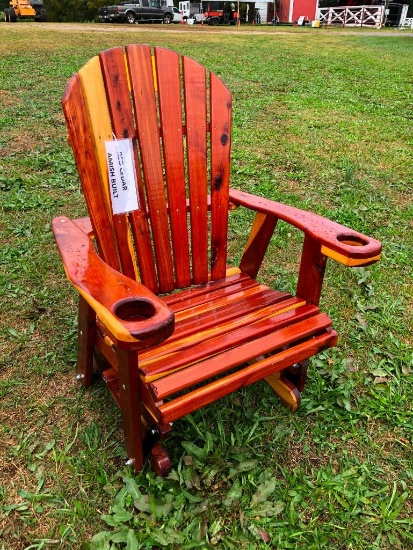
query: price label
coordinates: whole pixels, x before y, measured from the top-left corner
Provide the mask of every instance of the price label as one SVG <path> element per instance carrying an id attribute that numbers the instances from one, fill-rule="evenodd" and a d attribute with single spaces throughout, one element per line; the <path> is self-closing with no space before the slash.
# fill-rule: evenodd
<path id="1" fill-rule="evenodd" d="M 117 139 L 105 142 L 109 181 L 109 185 L 113 214 L 127 213 L 139 209 L 139 203 L 136 186 L 136 177 L 132 139 Z"/>

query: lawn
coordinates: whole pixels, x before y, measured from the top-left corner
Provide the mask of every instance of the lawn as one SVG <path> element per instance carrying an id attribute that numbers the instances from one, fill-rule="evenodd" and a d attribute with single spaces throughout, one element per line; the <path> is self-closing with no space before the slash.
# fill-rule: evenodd
<path id="1" fill-rule="evenodd" d="M 0 548 L 6 550 L 53 548 L 152 548 L 393 549 L 413 549 L 413 437 L 412 274 L 413 240 L 412 38 L 402 32 L 360 30 L 251 28 L 229 29 L 87 25 L 77 27 L 20 23 L 0 26 L 0 258 Z M 169 479 L 159 479 L 147 468 L 136 477 L 125 464 L 120 417 L 101 382 L 83 391 L 74 378 L 76 355 L 76 295 L 65 279 L 49 224 L 59 213 L 75 217 L 86 215 L 59 103 L 68 78 L 100 49 L 135 42 L 166 46 L 193 57 L 218 74 L 234 93 L 234 118 L 232 186 L 320 213 L 384 242 L 382 262 L 364 269 L 351 269 L 329 262 L 322 302 L 340 334 L 340 346 L 313 359 L 300 410 L 294 415 L 282 407 L 268 386 L 261 382 L 176 423 L 168 447 L 174 467 Z M 300 236 L 283 224 L 273 239 L 261 277 L 263 281 L 291 291 Z M 236 255 L 246 234 L 246 218 L 234 213 L 229 242 Z"/>

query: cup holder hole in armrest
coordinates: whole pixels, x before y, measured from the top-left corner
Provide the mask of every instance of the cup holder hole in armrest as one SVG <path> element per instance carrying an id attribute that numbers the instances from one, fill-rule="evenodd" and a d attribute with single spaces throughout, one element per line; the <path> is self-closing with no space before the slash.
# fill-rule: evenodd
<path id="1" fill-rule="evenodd" d="M 153 304 L 145 299 L 139 298 L 126 299 L 119 302 L 114 306 L 114 314 L 121 320 L 127 322 L 142 322 L 154 316 L 156 312 Z"/>
<path id="2" fill-rule="evenodd" d="M 369 242 L 365 239 L 356 235 L 346 234 L 342 234 L 337 236 L 337 240 L 342 243 L 351 246 L 366 246 Z"/>

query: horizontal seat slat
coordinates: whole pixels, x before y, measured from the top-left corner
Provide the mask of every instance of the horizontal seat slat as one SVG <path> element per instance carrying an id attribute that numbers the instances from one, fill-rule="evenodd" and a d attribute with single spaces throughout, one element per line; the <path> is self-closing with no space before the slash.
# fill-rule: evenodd
<path id="1" fill-rule="evenodd" d="M 242 303 L 252 297 L 267 293 L 280 294 L 277 292 L 257 283 L 258 284 L 247 284 L 243 287 L 237 289 L 233 292 L 228 291 L 223 293 L 220 292 L 217 296 L 182 311 L 178 311 L 175 315 L 175 321 L 178 322 L 197 317 L 212 310 L 216 311 L 221 308 L 224 308 L 228 306 L 233 307 L 239 302 Z"/>
<path id="2" fill-rule="evenodd" d="M 168 304 L 175 313 L 184 317 L 188 316 L 187 310 L 192 311 L 195 307 L 202 311 L 202 306 L 207 307 L 212 301 L 216 302 L 220 298 L 224 303 L 226 298 L 230 300 L 232 295 L 249 291 L 253 293 L 255 288 L 256 292 L 260 289 L 267 288 L 250 278 L 243 280 L 221 288 L 211 290 L 195 297 L 190 297 L 176 304 L 170 305 Z"/>
<path id="3" fill-rule="evenodd" d="M 223 324 L 209 331 L 203 331 L 190 338 L 183 339 L 171 346 L 156 357 L 148 359 L 141 369 L 145 374 L 143 381 L 147 383 L 190 365 L 193 363 L 247 342 L 253 338 L 257 338 L 308 318 L 315 315 L 319 312 L 318 308 L 296 300 L 291 305 L 291 309 L 287 311 L 279 306 L 267 307 L 265 313 L 254 319 L 253 315 L 238 319 L 234 322 Z"/>
<path id="4" fill-rule="evenodd" d="M 259 356 L 312 337 L 321 331 L 331 327 L 331 321 L 327 315 L 322 313 L 266 335 L 215 355 L 177 372 L 150 383 L 149 387 L 156 399 L 163 399 L 217 375 L 224 373 Z"/>
<path id="5" fill-rule="evenodd" d="M 171 422 L 239 389 L 255 382 L 287 367 L 293 363 L 302 361 L 322 350 L 335 345 L 337 340 L 337 332 L 331 330 L 270 357 L 264 359 L 239 371 L 164 404 L 159 407 L 159 419 L 163 422 Z"/>
<path id="6" fill-rule="evenodd" d="M 168 341 L 169 342 L 196 334 L 200 329 L 206 330 L 241 317 L 251 312 L 258 311 L 265 307 L 288 300 L 288 295 L 271 291 L 265 291 L 244 301 L 237 302 L 217 308 L 211 307 L 210 311 L 205 311 L 203 314 L 183 320 L 181 323 L 177 323 L 178 328 Z"/>
<path id="7" fill-rule="evenodd" d="M 251 278 L 242 272 L 219 280 L 213 281 L 200 285 L 166 296 L 162 298 L 168 306 L 172 308 L 176 305 L 185 300 L 199 296 L 199 297 L 214 290 L 218 290 L 249 279 Z M 177 306 L 175 311 L 179 311 L 179 306 Z"/>
<path id="8" fill-rule="evenodd" d="M 140 366 L 142 371 L 146 373 L 146 366 L 157 357 L 173 352 L 183 343 L 191 341 L 193 345 L 206 337 L 211 338 L 215 335 L 221 334 L 266 317 L 279 314 L 296 308 L 305 303 L 301 298 L 289 298 L 282 294 L 261 295 L 236 307 L 230 306 L 217 310 L 212 310 L 199 317 L 185 321 L 177 325 L 174 334 L 163 344 L 143 352 L 140 356 Z"/>

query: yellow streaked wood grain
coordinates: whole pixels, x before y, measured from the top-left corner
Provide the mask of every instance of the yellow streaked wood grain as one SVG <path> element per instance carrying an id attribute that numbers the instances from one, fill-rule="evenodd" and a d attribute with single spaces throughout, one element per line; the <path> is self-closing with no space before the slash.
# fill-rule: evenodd
<path id="1" fill-rule="evenodd" d="M 113 140 L 113 133 L 106 96 L 99 58 L 95 56 L 79 71 L 79 75 L 88 115 L 90 122 L 94 145 L 98 161 L 100 176 L 108 206 L 111 211 L 108 181 L 107 163 L 106 158 L 105 141 Z"/>
<path id="2" fill-rule="evenodd" d="M 135 343 L 139 342 L 139 340 L 133 337 L 117 318 L 112 313 L 89 294 L 82 289 L 72 283 L 68 277 L 69 280 L 79 293 L 94 310 L 98 318 L 103 324 L 105 327 L 117 341 Z"/>
<path id="3" fill-rule="evenodd" d="M 280 378 L 280 371 L 269 376 L 264 379 L 272 388 L 275 393 L 277 394 L 285 406 L 289 407 L 292 412 L 296 412 L 299 408 L 300 402 L 295 392 L 297 392 L 296 387 L 294 391 L 291 387 L 291 383 L 285 382 L 281 376 Z"/>
<path id="4" fill-rule="evenodd" d="M 264 224 L 267 217 L 267 214 L 259 212 L 257 212 L 255 216 L 253 224 L 246 244 L 245 246 L 244 253 L 249 249 L 254 241 L 254 240 Z"/>
<path id="5" fill-rule="evenodd" d="M 377 256 L 366 258 L 351 258 L 337 252 L 323 245 L 321 248 L 321 253 L 342 264 L 351 267 L 358 267 L 369 264 L 373 263 L 379 260 L 382 254 L 378 254 Z"/>
<path id="6" fill-rule="evenodd" d="M 227 268 L 225 277 L 228 277 L 242 273 L 241 272 L 241 270 L 237 267 L 231 267 Z"/>

